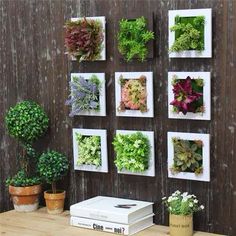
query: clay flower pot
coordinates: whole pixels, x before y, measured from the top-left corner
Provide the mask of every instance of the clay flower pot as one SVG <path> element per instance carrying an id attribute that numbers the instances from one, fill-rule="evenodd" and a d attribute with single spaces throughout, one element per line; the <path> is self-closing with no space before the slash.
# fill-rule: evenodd
<path id="1" fill-rule="evenodd" d="M 170 236 L 192 236 L 193 234 L 193 216 L 191 215 L 175 215 L 171 214 L 170 213 L 169 218 Z"/>
<path id="2" fill-rule="evenodd" d="M 9 185 L 9 192 L 11 196 L 11 198 L 13 202 L 14 208 L 16 211 L 23 212 L 30 212 L 34 211 L 38 209 L 39 201 L 39 195 L 41 192 L 41 185 L 37 185 L 24 187 L 17 187 Z"/>
<path id="3" fill-rule="evenodd" d="M 52 191 L 50 190 L 44 192 L 44 196 L 46 203 L 47 208 L 47 212 L 50 214 L 59 214 L 63 212 L 64 208 L 64 204 L 66 193 L 65 191 L 57 191 L 57 193 L 52 193 Z"/>

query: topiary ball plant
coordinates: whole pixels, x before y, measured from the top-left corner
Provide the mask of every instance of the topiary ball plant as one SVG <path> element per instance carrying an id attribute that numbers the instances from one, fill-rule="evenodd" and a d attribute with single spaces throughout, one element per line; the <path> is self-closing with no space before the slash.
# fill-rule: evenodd
<path id="1" fill-rule="evenodd" d="M 5 119 L 6 127 L 9 133 L 12 137 L 16 138 L 21 142 L 26 144 L 31 143 L 40 137 L 44 134 L 48 127 L 49 120 L 46 114 L 42 108 L 36 103 L 32 101 L 23 101 L 18 103 L 17 102 L 16 106 L 10 108 L 6 115 Z"/>
<path id="2" fill-rule="evenodd" d="M 38 155 L 36 151 L 32 146 L 33 142 L 35 141 L 45 133 L 48 127 L 49 120 L 44 110 L 36 102 L 32 101 L 23 101 L 18 103 L 13 107 L 10 108 L 5 117 L 5 122 L 6 128 L 10 135 L 15 138 L 19 141 L 22 148 L 22 152 L 18 156 L 20 167 L 19 172 L 12 178 L 8 178 L 6 182 L 7 185 L 11 185 L 17 187 L 22 187 L 36 185 L 40 183 L 41 181 L 35 170 L 37 161 Z"/>
<path id="3" fill-rule="evenodd" d="M 126 61 L 130 61 L 136 57 L 137 58 L 142 61 L 146 59 L 148 52 L 147 44 L 150 40 L 154 39 L 154 32 L 147 30 L 147 24 L 145 19 L 142 15 L 142 17 L 131 20 L 123 19 L 119 22 L 119 26 L 120 28 L 118 34 L 118 49 L 120 53 L 124 56 Z"/>
<path id="4" fill-rule="evenodd" d="M 60 153 L 53 150 L 48 150 L 50 151 L 45 152 L 40 156 L 38 164 L 38 170 L 42 179 L 49 184 L 51 184 L 52 188 L 52 193 L 57 193 L 56 184 L 56 182 L 62 178 L 67 173 L 69 166 L 69 164 L 66 156 Z"/>

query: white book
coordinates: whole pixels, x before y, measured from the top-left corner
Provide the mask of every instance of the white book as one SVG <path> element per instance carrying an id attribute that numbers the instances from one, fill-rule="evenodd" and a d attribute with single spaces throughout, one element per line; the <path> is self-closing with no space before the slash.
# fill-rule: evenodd
<path id="1" fill-rule="evenodd" d="M 119 234 L 126 235 L 132 235 L 153 225 L 153 215 L 155 214 L 151 214 L 137 221 L 130 225 L 110 222 L 97 220 L 79 217 L 77 217 L 71 216 L 70 223 L 73 226 L 79 227 L 101 231 Z"/>
<path id="2" fill-rule="evenodd" d="M 70 208 L 70 212 L 71 216 L 74 216 L 99 220 L 119 223 L 124 224 L 131 224 L 140 219 L 153 213 L 153 203 L 149 202 L 133 200 L 118 198 L 99 196 L 92 198 L 73 205 Z"/>

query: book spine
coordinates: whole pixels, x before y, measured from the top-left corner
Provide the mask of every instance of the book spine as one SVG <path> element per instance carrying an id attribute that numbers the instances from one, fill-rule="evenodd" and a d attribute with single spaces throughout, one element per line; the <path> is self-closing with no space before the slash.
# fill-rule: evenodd
<path id="1" fill-rule="evenodd" d="M 103 212 L 87 209 L 79 209 L 73 210 L 75 209 L 70 209 L 70 215 L 75 217 L 86 218 L 103 221 L 114 222 L 124 224 L 128 224 L 128 215 L 117 215 L 113 213 L 115 212 L 108 213 L 110 212 Z"/>
<path id="2" fill-rule="evenodd" d="M 99 231 L 108 232 L 123 235 L 128 235 L 129 233 L 129 226 L 127 225 L 118 224 L 110 222 L 104 222 L 96 220 L 83 218 L 79 217 L 74 217 L 72 216 L 70 220 L 70 224 L 73 226 L 85 228 L 94 230 Z"/>

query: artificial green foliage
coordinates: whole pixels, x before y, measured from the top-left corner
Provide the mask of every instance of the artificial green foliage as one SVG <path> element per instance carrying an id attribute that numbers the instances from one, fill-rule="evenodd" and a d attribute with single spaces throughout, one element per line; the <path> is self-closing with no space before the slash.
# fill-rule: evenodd
<path id="1" fill-rule="evenodd" d="M 52 184 L 52 192 L 56 194 L 56 181 L 60 180 L 67 172 L 69 168 L 69 164 L 66 156 L 60 153 L 53 150 L 48 150 L 50 151 L 45 152 L 40 156 L 38 166 L 38 170 L 42 179 L 47 182 L 47 183 Z"/>
<path id="2" fill-rule="evenodd" d="M 163 197 L 162 200 L 165 205 L 170 213 L 176 215 L 191 215 L 195 212 L 196 212 L 200 211 L 204 209 L 204 206 L 199 204 L 199 202 L 195 195 L 191 194 L 188 194 L 188 192 L 181 193 L 179 190 L 176 190 L 172 195 L 167 198 L 168 197 Z"/>
<path id="3" fill-rule="evenodd" d="M 149 140 L 147 136 L 140 132 L 136 132 L 132 134 L 116 134 L 113 143 L 116 154 L 116 160 L 114 161 L 116 166 L 118 169 L 120 171 L 124 169 L 133 172 L 143 172 L 149 168 L 150 149 L 150 145 Z"/>
<path id="4" fill-rule="evenodd" d="M 125 58 L 125 60 L 130 61 L 135 57 L 143 61 L 146 59 L 148 52 L 147 44 L 150 40 L 154 39 L 154 34 L 152 31 L 148 31 L 147 29 L 147 25 L 146 21 L 144 17 L 142 17 L 132 20 L 123 19 L 119 22 L 119 26 L 120 28 L 118 34 L 118 47 L 119 51 Z"/>
<path id="5" fill-rule="evenodd" d="M 46 114 L 42 108 L 36 103 L 32 101 L 23 101 L 18 103 L 13 107 L 10 108 L 5 117 L 5 123 L 7 130 L 11 136 L 17 139 L 20 143 L 19 148 L 20 146 L 21 150 L 18 155 L 18 163 L 20 167 L 17 174 L 11 178 L 9 177 L 6 181 L 6 185 L 12 185 L 18 187 L 22 187 L 34 185 L 40 183 L 40 179 L 36 170 L 39 155 L 33 147 L 33 142 L 35 141 L 45 133 L 48 127 L 49 120 Z"/>
<path id="6" fill-rule="evenodd" d="M 30 186 L 37 185 L 41 183 L 41 181 L 40 177 L 37 176 L 29 177 L 28 176 L 25 172 L 24 170 L 20 170 L 15 176 L 7 178 L 6 183 L 7 186 L 12 185 L 10 186 L 21 187 L 25 187 Z"/>
<path id="7" fill-rule="evenodd" d="M 170 49 L 170 52 L 178 52 L 188 50 L 195 50 L 200 51 L 204 50 L 204 32 L 205 18 L 204 16 L 188 17 L 182 17 L 176 16 L 175 21 L 175 25 L 170 28 L 171 32 L 175 32 L 175 40 L 173 44 Z"/>
<path id="8" fill-rule="evenodd" d="M 78 159 L 77 164 L 78 166 L 83 165 L 94 165 L 97 167 L 101 166 L 101 140 L 100 136 L 87 136 L 77 133 L 76 134 L 76 140 L 78 144 Z"/>
<path id="9" fill-rule="evenodd" d="M 5 119 L 6 127 L 10 135 L 18 140 L 23 143 L 31 143 L 37 139 L 44 134 L 48 127 L 49 121 L 49 120 L 46 114 L 42 108 L 36 103 L 32 101 L 24 101 L 17 103 L 15 106 L 10 108 L 6 115 Z"/>
<path id="10" fill-rule="evenodd" d="M 189 141 L 191 140 L 184 140 L 177 138 L 173 138 L 172 141 L 173 141 L 174 149 L 174 163 L 171 169 L 174 172 L 195 172 L 193 173 L 198 174 L 202 173 L 203 169 L 202 162 L 203 157 L 202 156 L 202 148 L 203 144 L 201 140 Z"/>

